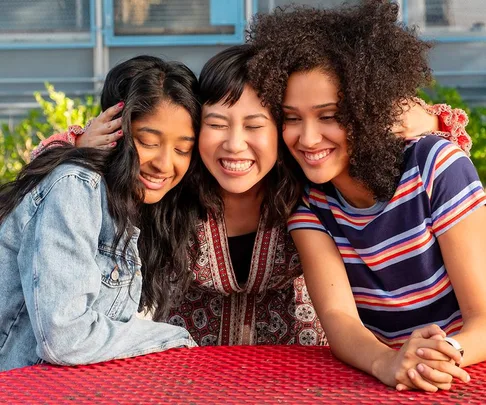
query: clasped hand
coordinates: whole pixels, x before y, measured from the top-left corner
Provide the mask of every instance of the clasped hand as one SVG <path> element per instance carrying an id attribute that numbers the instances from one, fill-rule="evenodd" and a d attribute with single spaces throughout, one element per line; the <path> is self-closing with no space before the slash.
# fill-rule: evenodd
<path id="1" fill-rule="evenodd" d="M 438 389 L 449 390 L 454 377 L 466 383 L 470 381 L 468 373 L 459 366 L 462 359 L 458 350 L 444 340 L 446 333 L 436 325 L 428 325 L 428 326 L 415 330 L 409 338 L 398 351 L 394 352 L 388 359 L 388 376 L 384 382 L 400 391 L 410 389 L 417 389 L 435 393 Z"/>

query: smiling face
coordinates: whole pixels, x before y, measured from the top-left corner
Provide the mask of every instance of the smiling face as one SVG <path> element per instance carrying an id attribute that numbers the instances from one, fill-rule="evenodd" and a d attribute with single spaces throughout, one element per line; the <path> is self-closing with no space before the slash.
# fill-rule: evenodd
<path id="1" fill-rule="evenodd" d="M 284 140 L 291 153 L 302 168 L 307 178 L 314 183 L 320 184 L 330 181 L 334 183 L 341 177 L 347 177 L 349 162 L 349 156 L 347 150 L 346 132 L 334 118 L 337 111 L 338 93 L 338 88 L 333 77 L 317 69 L 305 72 L 294 72 L 289 78 L 283 103 L 284 117 L 284 127 L 283 134 Z"/>
<path id="2" fill-rule="evenodd" d="M 145 189 L 144 203 L 151 204 L 159 202 L 165 194 L 177 185 L 188 170 L 195 141 L 195 136 L 190 114 L 182 107 L 167 102 L 163 102 L 157 106 L 153 113 L 141 117 L 133 122 L 131 131 L 140 161 L 140 173 L 139 178 Z"/>
<path id="3" fill-rule="evenodd" d="M 246 85 L 240 98 L 234 105 L 230 107 L 220 102 L 213 105 L 204 105 L 202 111 L 202 120 L 199 143 L 199 148 L 202 160 L 209 171 L 215 178 L 223 190 L 230 193 L 238 194 L 246 192 L 259 184 L 274 166 L 277 159 L 277 151 L 278 133 L 276 125 L 268 109 L 263 107 L 255 91 Z"/>

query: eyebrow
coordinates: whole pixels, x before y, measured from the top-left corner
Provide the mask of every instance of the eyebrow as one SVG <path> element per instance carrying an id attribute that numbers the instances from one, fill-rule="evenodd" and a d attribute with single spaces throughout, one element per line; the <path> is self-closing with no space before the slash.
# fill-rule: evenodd
<path id="1" fill-rule="evenodd" d="M 163 136 L 163 132 L 160 131 L 156 129 L 148 127 L 141 127 L 143 128 L 139 128 L 137 132 L 146 132 L 159 136 Z M 178 140 L 181 141 L 195 142 L 195 138 L 194 136 L 190 136 L 185 135 L 178 137 Z"/>
<path id="2" fill-rule="evenodd" d="M 230 121 L 229 120 L 226 116 L 216 113 L 209 113 L 204 116 L 204 119 L 209 118 L 216 118 L 221 119 L 226 121 Z"/>
<path id="3" fill-rule="evenodd" d="M 245 120 L 248 119 L 263 118 L 269 120 L 269 119 L 265 114 L 261 113 L 259 113 L 250 115 L 244 117 Z"/>
<path id="4" fill-rule="evenodd" d="M 331 106 L 337 106 L 337 103 L 335 102 L 329 102 L 331 103 L 326 103 L 313 106 L 312 105 L 312 109 L 320 109 L 325 108 Z M 297 110 L 297 108 L 292 106 L 284 105 L 282 105 L 282 109 L 283 108 L 291 110 Z"/>
<path id="5" fill-rule="evenodd" d="M 215 113 L 209 113 L 204 116 L 204 119 L 209 118 L 216 118 L 221 119 L 227 121 L 229 121 L 228 117 L 225 116 L 221 114 Z M 244 119 L 245 120 L 260 118 L 262 118 L 268 120 L 270 119 L 264 114 L 262 113 L 256 113 L 258 114 L 253 114 L 245 116 Z"/>

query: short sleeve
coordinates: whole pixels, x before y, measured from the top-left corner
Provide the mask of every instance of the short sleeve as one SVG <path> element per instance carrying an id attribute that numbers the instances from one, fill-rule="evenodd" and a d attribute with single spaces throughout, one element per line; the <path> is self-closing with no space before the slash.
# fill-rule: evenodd
<path id="1" fill-rule="evenodd" d="M 319 209 L 317 206 L 313 205 L 313 198 L 312 200 L 313 189 L 308 186 L 304 189 L 304 194 L 302 198 L 302 202 L 288 220 L 287 224 L 289 232 L 294 230 L 301 229 L 316 230 L 328 233 L 328 231 L 316 213 Z"/>
<path id="2" fill-rule="evenodd" d="M 434 234 L 438 237 L 480 207 L 486 204 L 486 196 L 481 182 L 474 166 L 463 150 L 448 141 L 441 140 L 434 143 L 428 152 L 422 172 L 422 180 L 430 200 L 432 227 Z"/>
<path id="3" fill-rule="evenodd" d="M 67 131 L 65 132 L 52 135 L 48 138 L 44 139 L 31 153 L 31 160 L 34 160 L 36 158 L 46 150 L 50 148 L 54 147 L 67 143 L 73 146 L 76 146 L 76 138 L 83 134 L 84 134 L 84 128 L 74 125 L 69 127 Z"/>

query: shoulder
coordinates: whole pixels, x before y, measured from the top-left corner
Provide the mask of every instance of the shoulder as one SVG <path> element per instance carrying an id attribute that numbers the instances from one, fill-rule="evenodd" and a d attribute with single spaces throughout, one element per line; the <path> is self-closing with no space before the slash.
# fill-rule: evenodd
<path id="1" fill-rule="evenodd" d="M 419 171 L 423 174 L 432 173 L 441 168 L 440 172 L 444 171 L 448 167 L 458 161 L 460 165 L 468 165 L 472 166 L 472 163 L 463 150 L 455 144 L 439 135 L 433 134 L 411 139 L 407 144 L 406 155 L 406 162 L 408 170 L 413 166 L 418 166 Z"/>
<path id="2" fill-rule="evenodd" d="M 412 138 L 407 142 L 406 151 L 420 160 L 423 160 L 423 158 L 427 158 L 430 154 L 448 146 L 453 147 L 460 149 L 451 142 L 446 139 L 438 134 L 432 133 L 430 134 L 424 135 L 417 137 Z"/>
<path id="3" fill-rule="evenodd" d="M 57 167 L 49 174 L 33 189 L 32 194 L 34 201 L 38 204 L 55 189 L 59 193 L 73 196 L 84 191 L 93 194 L 102 193 L 104 189 L 101 175 L 90 169 L 71 163 L 62 164 Z"/>

